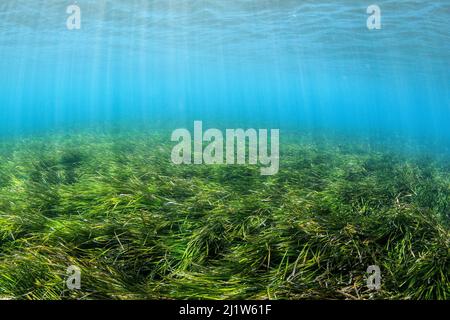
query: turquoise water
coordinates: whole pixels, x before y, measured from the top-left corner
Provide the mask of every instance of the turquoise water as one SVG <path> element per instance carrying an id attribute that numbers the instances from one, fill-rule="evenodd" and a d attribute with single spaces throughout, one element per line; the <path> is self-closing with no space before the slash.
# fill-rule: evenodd
<path id="1" fill-rule="evenodd" d="M 243 124 L 252 127 L 266 126 L 298 130 L 346 130 L 357 135 L 369 132 L 389 136 L 420 136 L 441 146 L 450 140 L 450 2 L 446 0 L 431 1 L 381 0 L 374 2 L 381 8 L 382 30 L 368 30 L 366 9 L 374 1 L 279 1 L 253 0 L 179 1 L 157 0 L 99 1 L 77 0 L 81 12 L 81 30 L 68 30 L 66 26 L 68 1 L 1 0 L 0 5 L 0 131 L 4 134 L 17 134 L 37 130 L 44 131 L 122 122 L 175 127 L 196 120 L 232 127 Z"/>
<path id="2" fill-rule="evenodd" d="M 333 299 L 450 299 L 449 261 L 450 241 L 450 0 L 122 0 L 0 0 L 0 300 L 7 299 L 189 299 Z M 368 6 L 377 5 L 381 11 L 381 29 L 368 30 Z M 79 269 L 79 290 L 74 290 L 70 272 Z M 76 26 L 70 6 L 80 10 L 80 30 Z"/>

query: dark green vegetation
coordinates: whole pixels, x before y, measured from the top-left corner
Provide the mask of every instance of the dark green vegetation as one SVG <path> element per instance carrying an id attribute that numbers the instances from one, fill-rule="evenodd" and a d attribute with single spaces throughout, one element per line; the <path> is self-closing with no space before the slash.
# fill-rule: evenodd
<path id="1" fill-rule="evenodd" d="M 146 299 L 150 298 L 261 299 L 450 299 L 449 269 L 450 170 L 449 161 L 402 154 L 370 147 L 366 143 L 318 141 L 297 136 L 282 136 L 280 171 L 276 176 L 261 177 L 256 166 L 175 166 L 170 163 L 170 133 L 162 132 L 158 134 L 120 133 L 111 135 L 85 133 L 5 140 L 0 146 L 0 298 L 12 299 Z M 382 289 L 376 292 L 366 289 L 365 272 L 369 265 L 379 265 L 382 273 Z M 66 269 L 70 264 L 82 268 L 82 289 L 70 292 L 65 285 Z"/>

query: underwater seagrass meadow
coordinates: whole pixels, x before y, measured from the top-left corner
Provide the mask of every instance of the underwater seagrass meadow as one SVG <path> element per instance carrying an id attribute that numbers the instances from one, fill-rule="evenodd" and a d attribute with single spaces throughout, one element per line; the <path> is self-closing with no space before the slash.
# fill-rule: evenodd
<path id="1" fill-rule="evenodd" d="M 302 299 L 449 299 L 449 274 L 450 163 L 448 157 L 434 160 L 420 154 L 404 155 L 372 145 L 366 140 L 354 141 L 341 137 L 335 140 L 311 138 L 296 134 L 287 134 L 280 151 L 281 168 L 278 175 L 263 177 L 255 166 L 177 166 L 166 160 L 172 149 L 166 138 L 169 132 L 156 133 L 133 132 L 116 134 L 102 134 L 88 131 L 74 134 L 35 136 L 1 144 L 0 237 L 1 241 L 0 288 L 2 297 L 25 299 Z M 378 291 L 367 290 L 365 270 L 372 263 L 381 267 L 383 287 Z M 82 290 L 68 290 L 65 285 L 66 269 L 71 264 L 82 269 Z"/>
<path id="2" fill-rule="evenodd" d="M 375 299 L 450 300 L 450 29 L 450 3 L 446 0 L 426 1 L 374 0 L 381 9 L 381 27 L 373 30 L 367 25 L 372 1 L 335 0 L 215 0 L 195 1 L 181 0 L 75 1 L 56 0 L 48 1 L 2 0 L 0 4 L 0 299 L 5 300 L 226 299 L 350 300 Z M 191 133 L 196 120 L 206 128 L 279 129 L 279 170 L 273 175 L 261 175 L 261 164 L 176 164 L 170 159 L 176 144 L 170 137 L 176 129 L 185 128 Z M 370 287 L 368 266 L 378 266 L 381 273 L 380 288 Z M 71 288 L 67 282 L 71 265 L 81 271 L 80 288 Z"/>

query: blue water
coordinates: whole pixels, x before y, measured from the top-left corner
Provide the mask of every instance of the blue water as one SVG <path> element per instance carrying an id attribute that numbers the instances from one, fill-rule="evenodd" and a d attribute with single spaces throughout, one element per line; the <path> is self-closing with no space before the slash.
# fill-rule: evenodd
<path id="1" fill-rule="evenodd" d="M 178 0 L 76 1 L 81 10 L 81 30 L 68 30 L 66 26 L 68 1 L 1 0 L 0 5 L 0 132 L 15 134 L 32 130 L 50 131 L 56 129 L 119 122 L 161 124 L 171 127 L 197 119 L 230 126 L 244 123 L 250 127 L 266 126 L 304 130 L 347 130 L 354 133 L 373 132 L 385 135 L 421 136 L 431 141 L 450 142 L 450 0 L 423 1 L 391 0 L 358 1 L 242 0 Z M 374 3 L 381 7 L 382 30 L 368 30 L 366 8 Z"/>

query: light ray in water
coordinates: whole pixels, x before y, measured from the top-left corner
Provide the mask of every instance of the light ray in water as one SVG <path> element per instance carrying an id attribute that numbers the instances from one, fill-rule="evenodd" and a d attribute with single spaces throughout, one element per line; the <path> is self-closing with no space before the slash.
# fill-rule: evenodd
<path id="1" fill-rule="evenodd" d="M 366 2 L 358 0 L 128 0 L 124 1 L 90 0 L 0 0 L 0 299 L 449 299 L 450 140 L 450 1 L 379 0 Z M 206 310 L 184 308 L 184 313 Z"/>

